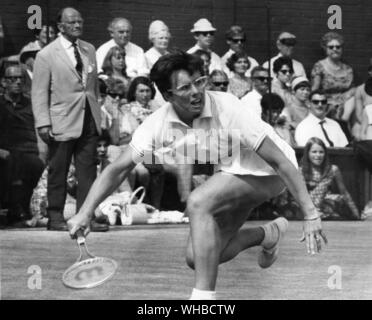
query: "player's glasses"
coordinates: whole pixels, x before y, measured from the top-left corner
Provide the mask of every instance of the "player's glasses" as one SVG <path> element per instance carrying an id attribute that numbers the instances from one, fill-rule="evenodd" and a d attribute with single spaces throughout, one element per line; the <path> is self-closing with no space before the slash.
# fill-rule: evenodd
<path id="1" fill-rule="evenodd" d="M 330 45 L 326 47 L 331 50 L 337 49 L 335 50 L 337 50 L 341 49 L 341 45 Z"/>
<path id="2" fill-rule="evenodd" d="M 174 93 L 175 92 L 181 95 L 185 95 L 191 92 L 193 86 L 198 90 L 199 90 L 203 89 L 206 85 L 208 81 L 208 76 L 203 76 L 196 79 L 188 84 L 182 85 L 174 89 L 167 90 Z"/>
<path id="3" fill-rule="evenodd" d="M 325 105 L 327 104 L 327 100 L 325 99 L 320 100 L 314 99 L 310 101 L 312 102 L 312 103 L 316 105 Z"/>

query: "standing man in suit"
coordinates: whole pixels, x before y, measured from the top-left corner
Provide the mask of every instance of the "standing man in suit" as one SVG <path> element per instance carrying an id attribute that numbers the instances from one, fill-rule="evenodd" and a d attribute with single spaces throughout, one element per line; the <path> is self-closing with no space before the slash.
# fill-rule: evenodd
<path id="1" fill-rule="evenodd" d="M 80 208 L 96 176 L 95 156 L 97 139 L 100 132 L 100 108 L 97 101 L 98 95 L 98 84 L 95 49 L 91 44 L 81 40 L 83 25 L 83 20 L 80 13 L 73 8 L 68 7 L 61 10 L 57 18 L 58 26 L 61 36 L 40 51 L 37 55 L 34 67 L 34 74 L 32 90 L 32 103 L 36 127 L 41 138 L 49 146 L 48 197 L 48 229 L 60 231 L 68 230 L 63 217 L 63 212 L 66 195 L 66 180 L 69 167 L 73 156 L 75 164 L 78 184 L 77 189 L 77 211 Z M 109 226 L 93 223 L 92 228 L 97 231 L 107 231 Z"/>

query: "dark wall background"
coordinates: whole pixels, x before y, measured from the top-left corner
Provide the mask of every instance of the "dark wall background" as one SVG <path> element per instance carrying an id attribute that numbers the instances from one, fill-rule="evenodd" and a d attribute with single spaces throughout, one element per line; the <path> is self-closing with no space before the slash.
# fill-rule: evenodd
<path id="1" fill-rule="evenodd" d="M 110 19 L 117 16 L 127 17 L 132 22 L 134 29 L 132 41 L 147 50 L 149 46 L 147 38 L 149 23 L 155 19 L 164 20 L 170 28 L 173 36 L 172 45 L 186 50 L 193 45 L 193 39 L 189 31 L 196 20 L 202 17 L 208 18 L 218 30 L 216 35 L 215 50 L 221 56 L 227 49 L 224 38 L 224 32 L 233 23 L 242 25 L 247 32 L 248 40 L 246 47 L 249 54 L 254 57 L 261 63 L 266 60 L 268 51 L 267 38 L 267 21 L 265 5 L 270 5 L 272 15 L 271 22 L 271 52 L 276 54 L 275 40 L 279 32 L 283 30 L 295 33 L 299 40 L 294 57 L 303 62 L 308 73 L 315 62 L 324 56 L 319 45 L 320 36 L 328 31 L 327 23 L 329 15 L 326 10 L 331 4 L 336 4 L 342 7 L 342 28 L 339 32 L 345 36 L 345 42 L 344 59 L 354 67 L 357 84 L 364 80 L 369 60 L 372 56 L 372 1 L 364 0 L 341 0 L 335 1 L 305 0 L 278 0 L 274 1 L 230 0 L 139 0 L 135 1 L 123 0 L 94 0 L 90 1 L 76 0 L 27 0 L 23 1 L 1 0 L 0 5 L 0 13 L 4 29 L 3 51 L 2 56 L 16 54 L 25 43 L 33 39 L 33 34 L 27 27 L 28 14 L 26 9 L 31 5 L 40 5 L 43 9 L 43 16 L 46 17 L 48 7 L 50 19 L 55 20 L 56 14 L 59 9 L 66 6 L 73 6 L 81 12 L 85 20 L 84 39 L 98 46 L 108 39 L 107 24 Z"/>

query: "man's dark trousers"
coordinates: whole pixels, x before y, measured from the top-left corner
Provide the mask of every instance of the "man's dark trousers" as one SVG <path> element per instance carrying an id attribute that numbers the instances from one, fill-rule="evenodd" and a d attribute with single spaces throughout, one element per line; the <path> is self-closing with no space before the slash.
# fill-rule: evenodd
<path id="1" fill-rule="evenodd" d="M 96 149 L 98 134 L 94 120 L 92 116 L 88 101 L 87 100 L 86 104 L 83 128 L 81 136 L 77 139 L 66 141 L 52 141 L 49 146 L 49 160 L 48 183 L 48 215 L 50 219 L 50 223 L 56 223 L 64 221 L 63 216 L 63 211 L 65 203 L 67 188 L 67 176 L 72 157 L 74 157 L 75 171 L 77 182 L 77 211 L 80 209 L 96 177 Z"/>

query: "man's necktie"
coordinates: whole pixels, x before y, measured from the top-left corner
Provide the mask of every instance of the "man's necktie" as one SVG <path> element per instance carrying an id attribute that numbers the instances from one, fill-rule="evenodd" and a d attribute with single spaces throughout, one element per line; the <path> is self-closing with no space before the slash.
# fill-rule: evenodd
<path id="1" fill-rule="evenodd" d="M 82 77 L 83 65 L 83 63 L 79 52 L 77 47 L 77 43 L 75 41 L 72 45 L 74 49 L 74 54 L 77 62 L 75 68 L 80 76 L 81 77 Z"/>
<path id="2" fill-rule="evenodd" d="M 334 144 L 330 139 L 324 127 L 325 120 L 323 120 L 319 122 L 320 125 L 323 133 L 330 146 L 333 147 L 334 145 Z"/>

